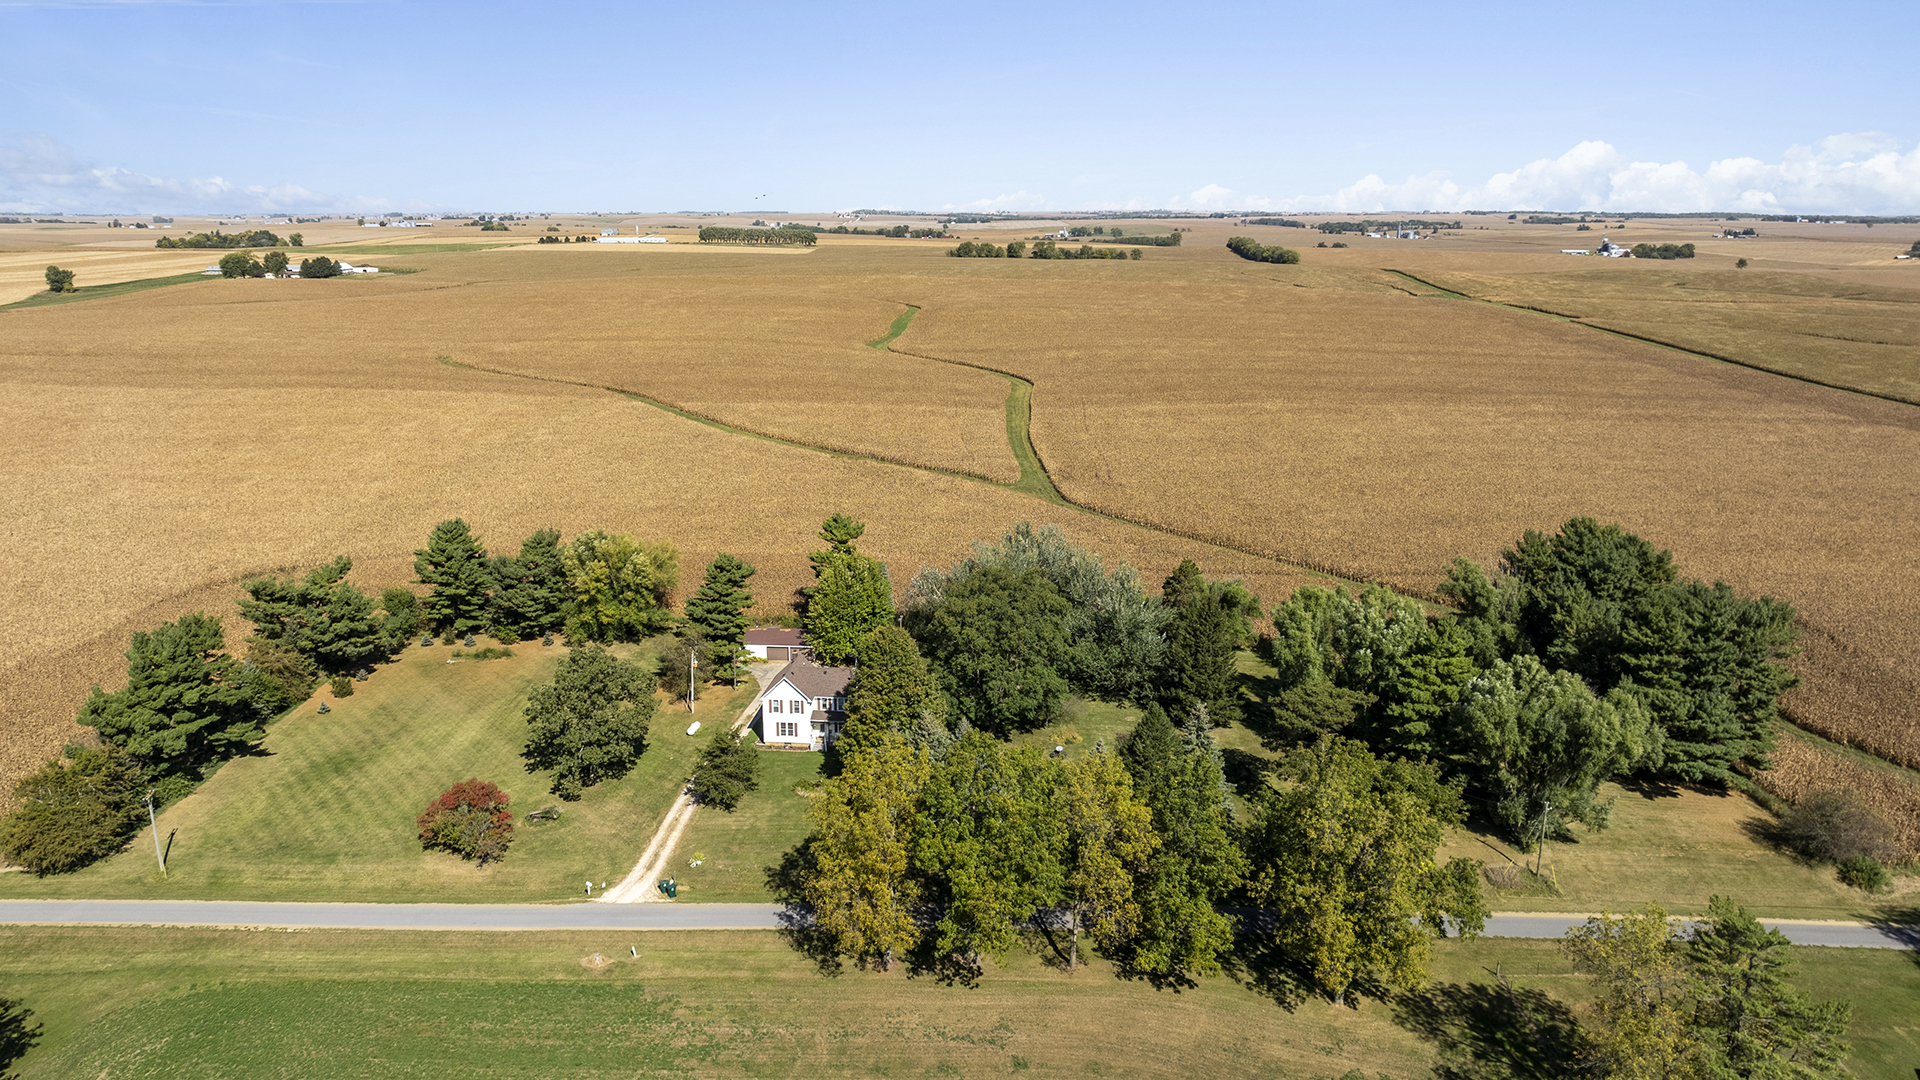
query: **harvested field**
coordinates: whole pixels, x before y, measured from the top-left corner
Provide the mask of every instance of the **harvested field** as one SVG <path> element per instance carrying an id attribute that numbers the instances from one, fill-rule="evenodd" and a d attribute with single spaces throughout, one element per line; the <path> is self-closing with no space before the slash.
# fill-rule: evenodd
<path id="1" fill-rule="evenodd" d="M 1217 574 L 1243 576 L 1264 596 L 1286 596 L 1301 576 L 1271 562 L 1127 527 L 973 481 L 746 439 L 607 392 L 472 371 L 383 351 L 352 318 L 317 344 L 297 346 L 301 330 L 325 325 L 308 305 L 219 301 L 186 307 L 164 290 L 111 300 L 7 313 L 6 355 L 0 356 L 0 424 L 8 450 L 0 480 L 0 538 L 35 561 L 0 582 L 0 713 L 6 720 L 0 791 L 80 732 L 71 721 L 90 684 L 119 685 L 128 634 L 199 608 L 224 616 L 232 632 L 238 580 L 262 571 L 292 572 L 346 551 L 356 557 L 355 579 L 371 589 L 411 579 L 411 554 L 437 520 L 463 515 L 494 548 L 512 548 L 541 526 L 573 533 L 602 526 L 678 543 L 689 589 L 716 549 L 733 551 L 761 569 L 752 587 L 765 609 L 783 610 L 806 575 L 820 519 L 843 510 L 873 523 L 862 545 L 890 563 L 901 585 L 922 565 L 947 562 L 1019 519 L 1054 522 L 1111 559 L 1131 561 L 1155 582 L 1188 556 Z M 155 331 L 152 346 L 124 327 L 166 325 L 227 328 L 244 315 L 280 349 L 195 349 Z M 65 340 L 35 321 L 77 318 Z M 280 290 L 298 282 L 209 283 Z M 91 326 L 107 340 L 81 339 Z"/>
<path id="2" fill-rule="evenodd" d="M 1675 268 L 1673 262 L 1623 266 L 1612 260 L 1594 260 L 1598 269 L 1503 275 L 1446 271 L 1420 273 L 1424 280 L 1476 298 L 1555 312 L 1591 325 L 1666 342 L 1777 372 L 1920 404 L 1920 276 L 1896 268 L 1880 274 L 1874 285 L 1821 273 L 1750 270 Z"/>
<path id="3" fill-rule="evenodd" d="M 1272 606 L 1302 577 L 1274 558 L 1427 592 L 1455 554 L 1490 562 L 1526 528 L 1550 529 L 1577 513 L 1617 522 L 1677 552 L 1684 572 L 1791 600 L 1804 614 L 1807 685 L 1789 700 L 1798 723 L 1891 758 L 1920 765 L 1920 596 L 1915 596 L 1920 412 L 1603 334 L 1542 315 L 1450 299 L 1381 268 L 1435 275 L 1543 270 L 1563 236 L 1498 228 L 1417 244 L 1381 240 L 1322 250 L 1301 230 L 1196 222 L 1183 247 L 1152 249 L 1141 263 L 945 259 L 946 242 L 832 238 L 796 258 L 674 245 L 642 250 L 533 246 L 529 227 L 507 249 L 381 256 L 410 276 L 335 282 L 227 281 L 1 314 L 2 536 L 37 556 L 33 572 L 0 583 L 0 693 L 12 740 L 7 777 L 59 744 L 89 683 L 114 684 L 127 633 L 200 606 L 224 613 L 240 577 L 353 553 L 364 585 L 406 580 L 412 551 L 436 520 L 463 514 L 492 545 L 512 546 L 535 528 L 618 528 L 681 543 L 689 578 L 717 547 L 757 563 L 762 604 L 781 609 L 803 578 L 818 519 L 843 509 L 871 522 L 868 540 L 901 580 L 1022 518 L 1051 522 L 1155 581 L 1188 553 L 1214 574 L 1245 576 Z M 1033 380 L 1031 439 L 1060 492 L 1098 511 L 1256 553 L 1246 556 L 1106 520 L 927 468 L 1011 482 L 1020 471 L 1007 443 L 1007 379 L 963 363 Z M 573 383 L 620 388 L 732 426 L 918 468 L 836 457 L 742 436 Z M 1303 266 L 1247 264 L 1219 247 L 1235 231 L 1310 251 Z M 387 245 L 480 241 L 482 233 L 446 226 L 377 237 Z M 923 308 L 890 355 L 866 348 L 909 303 Z M 1764 290 L 1755 304 L 1823 302 L 1810 286 Z M 1640 229 L 1626 239 L 1677 240 L 1698 225 Z M 308 244 L 366 238 L 331 224 Z M 1845 236 L 1820 249 L 1824 255 L 1883 238 Z"/>
<path id="4" fill-rule="evenodd" d="M 925 310 L 896 349 L 972 362 L 996 361 L 1035 381 L 1033 442 L 1062 493 L 1085 506 L 1332 571 L 1428 593 L 1456 554 L 1490 563 L 1527 528 L 1552 529 L 1575 514 L 1617 522 L 1677 553 L 1683 572 L 1792 601 L 1806 623 L 1805 687 L 1789 698 L 1795 719 L 1825 735 L 1920 765 L 1920 598 L 1910 586 L 1920 572 L 1920 500 L 1909 464 L 1920 460 L 1920 410 L 1819 387 L 1600 333 L 1526 311 L 1409 294 L 1376 270 L 1254 266 L 1220 251 L 1218 266 L 1150 264 L 1141 279 L 1087 285 L 1079 264 L 1061 264 L 1008 289 L 989 274 L 964 282 L 920 282 Z"/>
<path id="5" fill-rule="evenodd" d="M 1906 859 L 1920 859 L 1920 782 L 1913 775 L 1878 762 L 1857 759 L 1847 753 L 1789 734 L 1779 740 L 1779 747 L 1772 757 L 1773 769 L 1753 773 L 1754 782 L 1771 793 L 1792 802 L 1820 790 L 1849 790 L 1883 815 L 1894 828 L 1895 838 Z"/>

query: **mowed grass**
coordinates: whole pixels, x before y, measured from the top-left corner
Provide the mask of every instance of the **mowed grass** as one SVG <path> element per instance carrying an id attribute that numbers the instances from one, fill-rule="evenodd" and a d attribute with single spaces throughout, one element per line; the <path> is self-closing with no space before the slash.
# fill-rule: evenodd
<path id="1" fill-rule="evenodd" d="M 0 306 L 0 310 L 48 306 L 123 295 L 208 279 L 204 272 L 191 272 L 102 285 L 82 286 L 71 292 L 59 293 L 44 291 L 18 301 Z"/>
<path id="2" fill-rule="evenodd" d="M 758 789 L 746 795 L 732 813 L 709 805 L 697 809 L 669 865 L 679 887 L 679 899 L 692 902 L 765 903 L 773 899 L 766 886 L 766 870 L 779 865 L 782 855 L 803 840 L 810 831 L 806 813 L 811 787 L 821 779 L 822 754 L 811 752 L 759 750 L 760 774 Z"/>
<path id="3" fill-rule="evenodd" d="M 684 714 L 663 705 L 656 715 L 646 752 L 629 776 L 592 787 L 579 802 L 563 803 L 548 793 L 551 773 L 528 775 L 520 755 L 526 736 L 524 709 L 531 689 L 550 678 L 565 649 L 523 642 L 509 659 L 449 662 L 454 648 L 413 646 L 346 699 L 333 699 L 327 690 L 272 726 L 259 755 L 230 762 L 191 796 L 160 814 L 159 835 L 172 838 L 166 878 L 159 877 L 149 835 L 144 830 L 120 855 L 77 873 L 41 879 L 24 873 L 0 874 L 0 895 L 33 897 L 490 902 L 562 900 L 583 895 L 585 880 L 617 882 L 637 860 L 690 771 L 701 739 L 684 736 Z M 497 783 L 512 796 L 516 823 L 513 845 L 504 861 L 483 867 L 444 852 L 421 850 L 414 819 L 439 792 L 470 776 Z M 751 689 L 711 694 L 710 709 L 739 711 Z M 548 805 L 562 808 L 557 822 L 528 822 L 525 814 Z M 646 663 L 649 652 L 621 649 Z M 332 709 L 317 715 L 321 699 Z"/>
<path id="4" fill-rule="evenodd" d="M 1313 998 L 1282 1003 L 1257 989 L 1260 972 L 1243 969 L 1180 991 L 1119 979 L 1099 960 L 1071 975 L 1025 951 L 992 964 L 978 989 L 943 986 L 929 979 L 855 971 L 830 979 L 774 932 L 568 932 L 272 931 L 140 928 L 2 927 L 0 931 L 0 991 L 23 998 L 46 1026 L 44 1042 L 19 1063 L 23 1077 L 386 1077 L 454 1074 L 481 1077 L 685 1075 L 707 1077 L 1102 1075 L 1336 1077 L 1356 1068 L 1405 1080 L 1425 1075 L 1441 1056 L 1475 1075 L 1518 1066 L 1549 1069 L 1496 980 L 1496 971 L 1531 999 L 1540 1019 L 1583 1016 L 1590 991 L 1550 941 L 1439 942 L 1428 984 L 1414 993 L 1340 1009 Z M 1907 1080 L 1920 1045 L 1920 965 L 1894 951 L 1797 948 L 1798 985 L 1819 997 L 1855 1001 L 1853 1075 L 1876 1080 Z M 583 964 L 597 952 L 609 965 Z"/>

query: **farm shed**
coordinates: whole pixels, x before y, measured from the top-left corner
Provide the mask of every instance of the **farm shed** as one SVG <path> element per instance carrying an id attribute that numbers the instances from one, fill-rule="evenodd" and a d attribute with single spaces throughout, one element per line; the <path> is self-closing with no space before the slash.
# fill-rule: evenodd
<path id="1" fill-rule="evenodd" d="M 776 675 L 760 696 L 761 742 L 775 747 L 820 749 L 838 738 L 845 720 L 845 695 L 856 669 L 852 667 L 825 667 L 804 658 L 792 661 Z"/>
<path id="2" fill-rule="evenodd" d="M 803 632 L 799 629 L 779 628 L 751 628 L 744 634 L 744 643 L 747 651 L 757 659 L 783 662 L 810 655 L 811 651 L 805 644 Z"/>

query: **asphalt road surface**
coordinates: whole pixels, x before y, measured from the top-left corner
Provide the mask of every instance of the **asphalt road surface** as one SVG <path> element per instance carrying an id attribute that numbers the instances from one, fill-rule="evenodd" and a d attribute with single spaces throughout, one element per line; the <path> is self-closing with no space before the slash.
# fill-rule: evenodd
<path id="1" fill-rule="evenodd" d="M 680 929 L 774 929 L 780 927 L 783 908 L 776 905 L 669 903 L 629 904 L 582 903 L 535 905 L 292 903 L 224 901 L 35 901 L 0 901 L 0 924 L 55 924 L 467 930 Z M 1796 944 L 1841 947 L 1920 949 L 1920 926 L 1766 921 Z M 1487 921 L 1488 936 L 1556 939 L 1585 918 L 1565 915 L 1495 915 Z"/>

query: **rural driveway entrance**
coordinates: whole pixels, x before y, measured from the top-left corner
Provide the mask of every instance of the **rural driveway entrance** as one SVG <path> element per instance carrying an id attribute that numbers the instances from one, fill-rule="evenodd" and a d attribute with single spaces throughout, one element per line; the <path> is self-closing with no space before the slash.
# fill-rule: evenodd
<path id="1" fill-rule="evenodd" d="M 378 904 L 214 901 L 27 901 L 0 901 L 0 924 L 59 925 L 261 926 L 295 928 L 362 928 L 454 930 L 699 929 L 779 929 L 785 907 L 769 904 L 615 904 L 579 903 L 544 905 Z M 1767 921 L 1798 945 L 1910 949 L 1920 947 L 1920 926 Z M 1556 915 L 1496 915 L 1488 918 L 1487 935 L 1496 937 L 1556 938 L 1585 921 L 1582 916 Z"/>
<path id="2" fill-rule="evenodd" d="M 679 793 L 634 868 L 619 882 L 596 899 L 601 903 L 622 904 L 659 902 L 667 899 L 658 892 L 655 883 L 666 875 L 673 854 L 697 807 L 690 784 Z M 747 667 L 763 694 L 768 684 L 784 665 L 774 664 L 755 664 Z M 758 694 L 733 723 L 735 731 L 745 727 L 758 709 Z"/>

